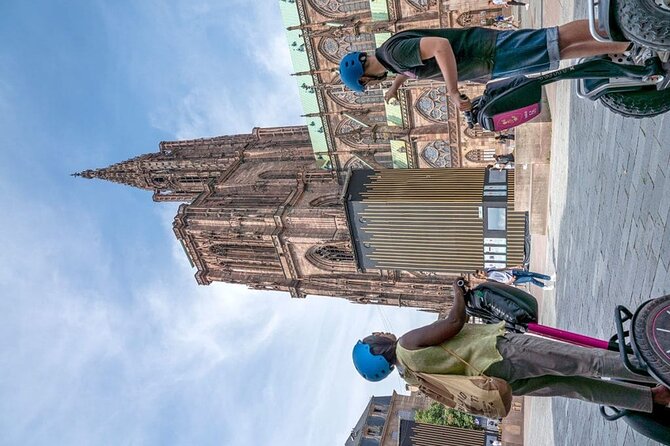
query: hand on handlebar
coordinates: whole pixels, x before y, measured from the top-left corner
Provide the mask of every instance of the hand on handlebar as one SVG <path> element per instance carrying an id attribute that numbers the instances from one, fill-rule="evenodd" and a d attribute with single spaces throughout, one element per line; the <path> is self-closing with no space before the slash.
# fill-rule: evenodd
<path id="1" fill-rule="evenodd" d="M 398 92 L 392 88 L 390 88 L 386 93 L 384 96 L 384 99 L 387 104 L 394 105 L 397 103 L 398 99 Z"/>
<path id="2" fill-rule="evenodd" d="M 454 288 L 458 288 L 465 289 L 467 284 L 467 282 L 465 278 L 464 277 L 460 277 L 456 279 L 455 279 L 452 285 Z"/>
<path id="3" fill-rule="evenodd" d="M 465 95 L 460 93 L 461 92 L 457 92 L 452 95 L 450 95 L 452 100 L 457 107 L 460 111 L 465 112 L 471 110 L 472 106 L 469 98 Z"/>

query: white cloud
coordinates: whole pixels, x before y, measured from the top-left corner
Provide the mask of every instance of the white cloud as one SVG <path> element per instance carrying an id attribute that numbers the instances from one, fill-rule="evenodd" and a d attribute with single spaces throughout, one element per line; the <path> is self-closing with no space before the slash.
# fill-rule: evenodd
<path id="1" fill-rule="evenodd" d="M 141 29 L 129 30 L 121 12 L 102 5 L 102 9 L 108 29 L 107 33 L 116 38 L 112 42 L 112 52 L 137 85 L 138 93 L 146 98 L 152 108 L 149 118 L 154 127 L 173 134 L 178 139 L 250 132 L 253 127 L 302 124 L 301 107 L 289 57 L 278 5 L 275 0 L 265 0 L 256 2 L 176 2 L 173 6 L 160 1 L 144 2 L 136 6 L 143 19 Z"/>
<path id="2" fill-rule="evenodd" d="M 0 314 L 4 315 L 0 330 L 0 442 L 10 444 L 232 444 L 241 446 L 263 444 L 342 444 L 372 394 L 389 394 L 397 380 L 371 385 L 358 377 L 350 361 L 351 347 L 356 338 L 384 325 L 377 309 L 332 298 L 291 299 L 286 293 L 259 292 L 226 283 L 199 288 L 171 229 L 175 206 L 152 203 L 146 193 L 146 212 L 125 209 L 123 201 L 93 203 L 64 192 L 63 172 L 54 172 L 39 184 L 58 184 L 54 190 L 45 191 L 29 178 L 17 185 L 0 178 L 2 205 L 7 211 L 0 220 Z M 110 38 L 110 65 L 118 67 L 119 83 L 131 83 L 137 91 L 140 110 L 148 109 L 156 127 L 184 138 L 249 132 L 252 127 L 290 124 L 300 111 L 275 2 L 165 2 L 154 0 L 115 9 L 112 3 L 97 2 L 105 17 L 105 32 Z M 221 54 L 240 42 L 238 53 L 253 61 L 245 87 L 231 79 L 230 59 Z M 383 309 L 398 333 L 433 317 L 415 312 Z M 243 15 L 236 26 L 241 41 L 213 43 L 212 36 L 222 26 L 231 26 Z M 63 155 L 84 160 L 99 157 L 90 147 L 63 146 Z M 54 139 L 53 146 L 60 144 L 59 135 L 36 135 L 20 130 L 27 151 L 36 140 Z M 139 236 L 124 225 L 148 225 Z M 161 233 L 145 243 L 140 237 L 157 231 Z M 8 89 L 0 82 L 0 107 Z M 172 257 L 157 254 L 168 243 Z M 31 159 L 39 160 L 42 153 L 35 149 Z"/>
<path id="3" fill-rule="evenodd" d="M 235 445 L 276 444 L 293 444 L 303 438 L 306 444 L 341 444 L 372 394 L 388 394 L 397 382 L 373 385 L 360 380 L 350 363 L 350 349 L 356 338 L 384 325 L 376 309 L 332 298 L 291 299 L 286 293 L 259 292 L 228 284 L 197 287 L 183 252 L 171 232 L 170 206 L 160 211 L 162 223 L 156 227 L 172 245 L 173 258 L 160 259 L 148 266 L 142 282 L 119 285 L 114 274 L 115 254 L 99 242 L 101 237 L 86 211 L 70 207 L 66 210 L 33 201 L 29 208 L 15 190 L 14 214 L 31 225 L 17 228 L 5 219 L 0 225 L 0 233 L 12 235 L 4 240 L 5 254 L 19 261 L 3 263 L 3 299 L 0 306 L 5 322 L 0 330 L 3 341 L 0 416 L 0 427 L 9 443 L 124 443 L 128 442 L 163 443 L 156 432 L 171 428 L 187 444 L 208 432 L 215 438 L 230 437 Z M 430 315 L 384 310 L 394 329 L 403 331 Z M 187 411 L 189 416 L 176 421 L 161 413 Z M 262 419 L 267 427 L 261 429 L 252 419 Z M 82 281 L 80 275 L 94 276 L 94 281 Z M 118 295 L 119 290 L 128 290 L 129 296 Z M 160 206 L 147 200 L 147 207 Z M 72 216 L 80 225 L 69 224 Z"/>

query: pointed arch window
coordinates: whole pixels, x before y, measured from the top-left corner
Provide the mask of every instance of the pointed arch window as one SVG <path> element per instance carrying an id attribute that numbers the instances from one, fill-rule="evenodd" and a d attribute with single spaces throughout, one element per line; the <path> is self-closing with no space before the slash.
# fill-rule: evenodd
<path id="1" fill-rule="evenodd" d="M 383 104 L 383 95 L 381 89 L 373 89 L 363 93 L 355 92 L 347 89 L 343 91 L 336 91 L 328 90 L 327 94 L 332 100 L 343 107 L 352 108 L 361 108 L 373 104 Z"/>
<path id="2" fill-rule="evenodd" d="M 493 8 L 491 9 L 484 9 L 468 11 L 461 14 L 457 17 L 456 21 L 461 27 L 482 26 L 491 26 L 494 22 L 495 18 L 503 12 L 502 8 Z"/>
<path id="3" fill-rule="evenodd" d="M 409 4 L 415 7 L 416 9 L 421 10 L 425 10 L 428 8 L 429 4 L 429 0 L 406 0 Z"/>
<path id="4" fill-rule="evenodd" d="M 495 149 L 491 148 L 485 149 L 477 149 L 469 151 L 465 156 L 466 159 L 473 162 L 486 163 L 493 162 L 495 154 Z"/>
<path id="5" fill-rule="evenodd" d="M 440 168 L 449 167 L 455 167 L 460 165 L 458 154 L 458 149 L 455 147 L 450 147 L 448 141 L 440 139 L 426 144 L 420 151 L 421 157 L 432 167 Z"/>
<path id="6" fill-rule="evenodd" d="M 340 201 L 340 197 L 334 194 L 332 195 L 328 195 L 319 197 L 310 201 L 310 206 L 313 207 L 332 208 L 341 207 L 342 205 Z"/>
<path id="7" fill-rule="evenodd" d="M 471 128 L 465 128 L 464 133 L 467 137 L 472 138 L 486 138 L 495 136 L 494 132 L 483 130 L 478 124 Z"/>
<path id="8" fill-rule="evenodd" d="M 447 122 L 449 117 L 446 90 L 446 86 L 442 86 L 436 89 L 432 89 L 428 90 L 419 97 L 416 102 L 416 107 L 420 114 L 429 120 L 435 122 Z"/>
<path id="9" fill-rule="evenodd" d="M 263 172 L 259 174 L 259 179 L 296 179 L 296 172 L 268 171 Z"/>
<path id="10" fill-rule="evenodd" d="M 358 157 L 356 156 L 351 156 L 353 157 L 349 159 L 345 165 L 345 170 L 349 169 L 356 170 L 361 170 L 372 169 L 372 167 L 364 161 Z"/>
<path id="11" fill-rule="evenodd" d="M 374 160 L 385 168 L 393 169 L 393 160 L 392 155 L 390 151 L 379 151 L 375 152 L 373 156 Z"/>
<path id="12" fill-rule="evenodd" d="M 219 244 L 215 244 L 217 245 L 212 245 L 210 248 L 210 252 L 215 255 L 222 257 L 227 257 L 227 256 L 229 252 L 229 248 L 227 245 Z"/>
<path id="13" fill-rule="evenodd" d="M 385 135 L 381 133 L 377 135 L 374 140 L 371 128 L 367 128 L 348 118 L 341 121 L 338 125 L 335 132 L 336 136 L 349 146 L 357 148 L 387 147 L 390 141 L 387 134 Z M 366 118 L 367 123 L 371 125 L 376 124 L 385 124 L 385 116 L 379 115 L 368 115 Z"/>
<path id="14" fill-rule="evenodd" d="M 355 12 L 368 11 L 369 9 L 369 4 L 368 0 L 308 0 L 311 6 L 321 14 L 327 17 L 343 17 Z"/>
<path id="15" fill-rule="evenodd" d="M 353 254 L 350 248 L 343 244 L 325 244 L 312 247 L 306 254 L 306 258 L 313 264 L 321 269 L 332 270 L 346 270 L 348 271 L 355 267 Z"/>
<path id="16" fill-rule="evenodd" d="M 371 52 L 375 50 L 375 46 L 374 35 L 370 33 L 363 33 L 358 35 L 346 35 L 336 38 L 328 36 L 322 38 L 318 45 L 319 51 L 328 59 L 334 63 L 338 64 L 343 56 L 350 52 L 358 51 L 365 52 Z"/>

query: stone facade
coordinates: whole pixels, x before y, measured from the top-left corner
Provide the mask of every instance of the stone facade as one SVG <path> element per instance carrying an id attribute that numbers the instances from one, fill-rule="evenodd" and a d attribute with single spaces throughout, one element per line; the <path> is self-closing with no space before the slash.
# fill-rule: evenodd
<path id="1" fill-rule="evenodd" d="M 440 313 L 448 310 L 453 276 L 437 273 L 384 270 L 360 273 L 353 260 L 350 239 L 340 195 L 345 172 L 351 168 L 421 168 L 483 166 L 491 162 L 497 146 L 492 133 L 466 128 L 456 109 L 448 102 L 442 82 L 410 81 L 399 93 L 399 104 L 393 108 L 384 103 L 383 90 L 391 81 L 361 95 L 344 89 L 336 72 L 340 56 L 350 50 L 372 50 L 383 37 L 408 28 L 482 25 L 502 9 L 487 9 L 487 0 L 385 0 L 382 14 L 367 0 L 279 0 L 287 27 L 287 31 L 301 96 L 308 121 L 306 126 L 256 129 L 251 134 L 161 143 L 159 152 L 145 155 L 101 169 L 83 171 L 78 176 L 103 179 L 153 191 L 153 201 L 184 201 L 175 218 L 174 231 L 195 268 L 197 283 L 206 285 L 216 281 L 245 284 L 251 288 L 287 291 L 297 298 L 313 295 L 344 297 L 352 302 L 414 307 Z M 481 85 L 462 85 L 463 91 L 473 98 L 482 91 Z"/>
<path id="2" fill-rule="evenodd" d="M 369 88 L 362 94 L 345 89 L 339 78 L 338 69 L 340 57 L 351 51 L 372 51 L 387 38 L 397 32 L 414 28 L 485 26 L 491 23 L 493 17 L 509 12 L 501 8 L 488 8 L 487 0 L 383 0 L 374 2 L 366 0 L 279 0 L 287 30 L 290 50 L 309 126 L 321 133 L 310 132 L 319 158 L 329 157 L 328 167 L 343 172 L 349 167 L 389 168 L 408 167 L 412 168 L 484 166 L 491 163 L 496 150 L 505 148 L 493 139 L 495 134 L 478 128 L 468 129 L 460 114 L 448 99 L 443 81 L 410 80 L 399 90 L 399 104 L 393 107 L 384 103 L 384 93 L 391 83 L 391 79 Z M 477 97 L 484 90 L 480 84 L 464 83 L 460 90 L 470 97 Z"/>
<path id="3" fill-rule="evenodd" d="M 338 182 L 336 172 L 316 168 L 306 126 L 254 129 L 252 134 L 160 143 L 160 152 L 145 155 L 101 169 L 83 171 L 78 176 L 108 180 L 152 191 L 154 201 L 183 201 L 174 220 L 174 231 L 196 271 L 196 282 L 206 285 L 216 281 L 244 284 L 252 288 L 285 291 L 297 298 L 313 295 L 343 297 L 353 302 L 412 307 L 438 312 L 446 309 L 451 293 L 451 277 L 441 274 L 389 270 L 361 273 L 354 263 L 344 209 L 340 201 L 341 186 Z"/>
<path id="4" fill-rule="evenodd" d="M 418 393 L 407 395 L 398 394 L 394 391 L 391 396 L 379 397 L 372 396 L 357 423 L 352 429 L 350 436 L 345 441 L 345 446 L 394 446 L 398 445 L 399 438 L 400 420 L 414 420 L 415 413 L 419 410 L 425 410 L 432 404 L 432 400 Z"/>

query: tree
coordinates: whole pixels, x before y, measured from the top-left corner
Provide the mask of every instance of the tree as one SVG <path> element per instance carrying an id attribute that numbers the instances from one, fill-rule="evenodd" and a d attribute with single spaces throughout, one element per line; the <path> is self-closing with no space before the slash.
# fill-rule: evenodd
<path id="1" fill-rule="evenodd" d="M 425 410 L 420 410 L 416 412 L 415 417 L 416 422 L 440 425 L 472 429 L 481 429 L 475 422 L 475 418 L 471 415 L 465 413 L 454 409 L 450 409 L 439 403 L 433 402 L 429 408 Z"/>

